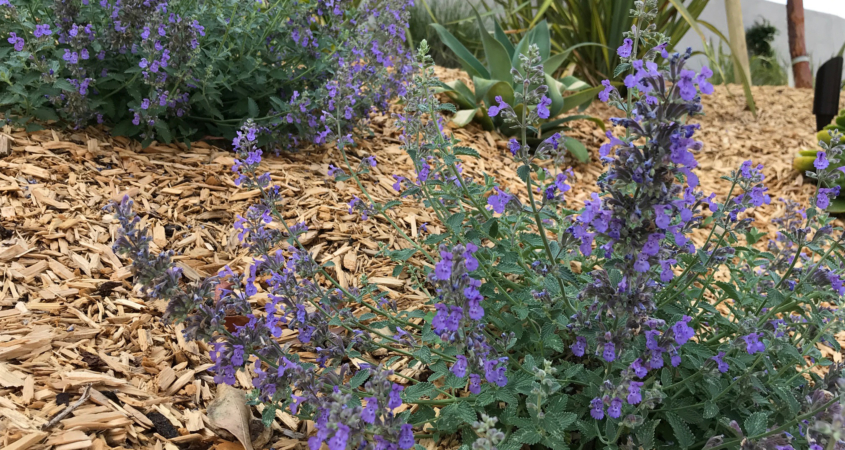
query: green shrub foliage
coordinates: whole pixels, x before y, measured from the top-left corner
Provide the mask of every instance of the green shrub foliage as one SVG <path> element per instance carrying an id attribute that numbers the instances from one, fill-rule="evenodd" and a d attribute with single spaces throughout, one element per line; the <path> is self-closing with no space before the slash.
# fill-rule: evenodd
<path id="1" fill-rule="evenodd" d="M 499 100 L 494 115 L 518 131 L 509 145 L 523 185 L 510 191 L 489 175 L 471 176 L 461 172 L 461 160 L 479 155 L 442 131 L 440 114 L 454 109 L 438 102 L 436 81 L 422 42 L 413 81 L 403 97 L 402 146 L 417 168 L 412 180 L 396 174 L 395 189 L 433 211 L 443 232 L 425 231 L 415 240 L 396 227 L 406 242 L 403 250 L 381 250 L 429 301 L 428 307 L 404 311 L 364 276 L 359 289 L 343 288 L 297 239 L 307 226 L 286 223 L 279 211 L 281 190 L 260 172 L 254 125 L 248 123 L 234 142 L 239 156 L 235 169 L 246 186 L 264 195 L 236 224 L 240 238 L 255 259 L 241 274 L 227 268 L 198 284 L 184 284 L 168 253 L 153 255 L 128 198 L 114 208 L 123 230 L 115 248 L 133 260 L 135 280 L 149 295 L 170 300 L 166 319 L 184 323 L 187 337 L 209 340 L 218 382 L 234 383 L 237 369 L 254 373 L 254 401 L 264 403 L 268 422 L 278 407 L 315 422 L 310 449 L 326 443 L 331 450 L 413 448 L 421 437 L 459 436 L 465 449 L 666 449 L 827 449 L 843 447 L 842 367 L 821 354 L 819 343 L 840 350 L 834 335 L 842 326 L 843 236 L 822 208 L 828 194 L 821 191 L 806 209 L 787 201 L 784 215 L 774 221 L 782 231 L 771 240 L 753 227 L 752 210 L 772 201 L 764 184 L 764 168 L 749 161 L 725 177 L 733 184 L 725 199 L 701 193 L 695 171 L 701 143 L 693 138 L 699 127 L 688 120 L 701 112 L 700 94 L 712 93 L 707 67 L 696 73 L 684 67 L 692 52 L 671 54 L 644 29 L 627 34 L 617 52 L 624 65 L 619 72 L 630 93 L 623 98 L 608 81 L 598 98 L 620 109 L 616 132 L 599 151 L 605 169 L 597 190 L 579 212 L 566 205 L 568 171 L 562 169 L 562 136 L 552 136 L 532 148 L 527 140 L 550 105 L 540 49 L 531 44 L 519 58 L 524 71 L 514 70 L 514 105 Z M 377 162 L 373 156 L 355 161 L 345 151 L 354 142 L 333 122 L 344 168 L 331 167 L 331 177 L 358 183 L 365 197 L 350 200 L 349 212 L 396 225 L 388 212 L 398 202 L 374 203 L 360 182 Z M 285 329 L 297 331 L 300 343 L 317 355 L 315 363 L 305 362 L 277 339 Z M 841 177 L 841 168 L 818 164 L 816 174 L 822 184 Z M 414 379 L 386 370 L 401 359 L 422 372 Z M 247 316 L 247 326 L 226 328 L 227 315 Z M 844 149 L 835 142 L 825 148 L 829 162 Z M 694 230 L 706 230 L 706 242 L 694 243 L 690 235 Z M 372 357 L 376 349 L 386 349 L 386 360 Z"/>

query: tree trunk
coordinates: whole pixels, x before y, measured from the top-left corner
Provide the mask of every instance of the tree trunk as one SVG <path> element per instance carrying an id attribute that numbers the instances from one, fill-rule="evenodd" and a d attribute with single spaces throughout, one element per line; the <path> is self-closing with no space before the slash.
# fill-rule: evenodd
<path id="1" fill-rule="evenodd" d="M 812 88 L 812 75 L 806 53 L 804 25 L 804 13 L 803 0 L 787 0 L 787 11 L 788 33 L 790 53 L 795 84 L 795 87 L 802 88 Z M 801 58 L 800 60 L 796 62 L 797 58 Z"/>
<path id="2" fill-rule="evenodd" d="M 743 23 L 742 13 L 741 0 L 725 0 L 725 5 L 727 17 L 730 44 L 732 48 L 736 53 L 736 59 L 734 60 L 735 78 L 734 82 L 741 83 L 739 75 L 741 70 L 745 75 L 746 79 L 750 82 L 751 78 L 745 31 Z"/>

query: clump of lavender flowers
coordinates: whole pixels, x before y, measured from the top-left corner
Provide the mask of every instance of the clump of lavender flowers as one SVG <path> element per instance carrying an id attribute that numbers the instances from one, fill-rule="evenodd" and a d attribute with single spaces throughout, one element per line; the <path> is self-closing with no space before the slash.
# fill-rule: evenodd
<path id="1" fill-rule="evenodd" d="M 522 186 L 500 185 L 492 178 L 463 171 L 464 160 L 477 156 L 446 129 L 426 44 L 422 41 L 397 120 L 403 131 L 401 141 L 416 169 L 410 174 L 395 174 L 397 194 L 428 207 L 444 231 L 411 238 L 386 212 L 397 203 L 378 204 L 364 187 L 373 161 L 346 154 L 353 137 L 343 133 L 343 100 L 338 100 L 325 137 L 336 140 L 343 167 L 330 167 L 332 178 L 355 181 L 362 194 L 350 200 L 351 211 L 365 221 L 377 216 L 392 224 L 408 248 L 383 252 L 396 263 L 396 276 L 406 272 L 429 299 L 426 307 L 403 312 L 365 281 L 359 290 L 344 289 L 309 254 L 297 238 L 306 228 L 284 222 L 277 209 L 280 192 L 259 169 L 262 155 L 256 125 L 248 122 L 235 139 L 237 182 L 264 195 L 237 223 L 239 234 L 255 261 L 239 271 L 228 270 L 201 284 L 183 287 L 165 255 L 152 256 L 126 202 L 117 208 L 124 232 L 116 247 L 133 258 L 136 276 L 152 294 L 170 299 L 170 318 L 188 321 L 188 335 L 213 341 L 215 370 L 221 382 L 231 382 L 236 369 L 254 363 L 259 398 L 270 407 L 284 407 L 315 421 L 314 448 L 325 442 L 330 448 L 409 448 L 416 425 L 435 440 L 458 433 L 469 448 L 674 448 L 815 449 L 841 446 L 842 367 L 824 356 L 818 345 L 839 348 L 834 336 L 842 328 L 843 236 L 822 208 L 827 191 L 821 191 L 806 210 L 788 202 L 780 233 L 770 241 L 754 225 L 750 211 L 772 201 L 765 186 L 765 168 L 748 161 L 728 176 L 733 188 L 722 201 L 698 190 L 696 153 L 708 150 L 693 138 L 698 128 L 692 121 L 702 110 L 700 94 L 711 92 L 706 67 L 697 73 L 686 68 L 690 52 L 669 55 L 648 21 L 655 16 L 655 1 L 635 1 L 635 24 L 621 49 L 624 93 L 608 82 L 601 97 L 623 113 L 612 121 L 623 128 L 599 152 L 606 168 L 595 193 L 580 212 L 568 207 L 563 135 L 529 146 L 549 94 L 533 45 L 521 55 L 519 109 L 500 101 L 495 112 L 518 132 L 503 157 L 513 157 Z M 377 362 L 353 375 L 349 366 L 377 348 L 386 349 L 389 365 L 401 358 L 423 371 L 403 389 Z M 316 364 L 306 364 L 277 340 L 284 328 L 295 330 L 304 346 L 318 355 Z M 842 176 L 836 167 L 816 167 L 823 188 Z M 227 314 L 247 316 L 250 324 L 230 332 L 223 324 Z M 261 290 L 271 299 L 261 311 L 252 310 L 248 300 Z M 692 230 L 707 232 L 704 242 L 693 241 Z M 844 148 L 835 145 L 825 150 L 833 157 Z M 414 406 L 397 415 L 400 402 Z M 360 316 L 351 313 L 351 306 L 368 311 Z"/>
<path id="2" fill-rule="evenodd" d="M 6 56 L 3 86 L 15 85 L 15 89 L 0 88 L 6 121 L 34 128 L 40 126 L 35 121 L 60 120 L 75 128 L 104 122 L 114 134 L 138 137 L 148 146 L 153 140 L 162 142 L 199 140 L 210 135 L 231 138 L 248 117 L 262 124 L 263 143 L 276 150 L 291 149 L 307 142 L 324 143 L 327 135 L 324 111 L 333 114 L 338 104 L 346 131 L 350 131 L 401 91 L 410 66 L 404 35 L 410 3 L 406 0 L 288 2 L 267 4 L 226 0 L 211 5 L 177 0 L 117 0 L 32 2 L 13 0 L 0 3 L 0 27 L 4 34 L 0 47 Z M 337 95 L 340 86 L 350 87 L 342 98 Z"/>

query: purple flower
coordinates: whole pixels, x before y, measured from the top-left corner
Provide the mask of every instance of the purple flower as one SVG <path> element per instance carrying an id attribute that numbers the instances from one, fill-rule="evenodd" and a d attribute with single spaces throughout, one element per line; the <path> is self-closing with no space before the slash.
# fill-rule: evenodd
<path id="1" fill-rule="evenodd" d="M 543 119 L 548 119 L 550 115 L 550 112 L 548 108 L 552 103 L 551 99 L 545 96 L 543 96 L 540 101 L 538 105 L 536 110 L 539 117 Z"/>
<path id="2" fill-rule="evenodd" d="M 292 414 L 296 415 L 298 410 L 299 405 L 305 400 L 305 397 L 301 397 L 296 395 L 292 395 L 293 402 L 290 405 L 290 409 L 292 413 Z"/>
<path id="3" fill-rule="evenodd" d="M 608 416 L 615 419 L 621 416 L 623 401 L 617 397 L 614 397 L 611 401 L 607 412 Z"/>
<path id="4" fill-rule="evenodd" d="M 453 254 L 449 252 L 445 251 L 441 251 L 441 261 L 438 262 L 435 267 L 435 275 L 438 280 L 443 281 L 448 281 L 451 276 L 452 267 L 453 261 Z"/>
<path id="5" fill-rule="evenodd" d="M 17 36 L 15 32 L 10 32 L 10 36 L 7 40 L 10 44 L 14 45 L 14 50 L 19 52 L 23 50 L 25 43 L 24 39 Z"/>
<path id="6" fill-rule="evenodd" d="M 394 190 L 398 191 L 396 192 L 401 192 L 401 185 L 404 180 L 406 180 L 406 178 L 401 176 L 395 175 L 393 175 L 393 177 L 396 181 L 392 186 Z"/>
<path id="7" fill-rule="evenodd" d="M 829 167 L 830 162 L 827 158 L 825 151 L 819 151 L 816 158 L 814 162 L 814 167 L 818 170 L 823 170 Z"/>
<path id="8" fill-rule="evenodd" d="M 469 379 L 469 386 L 468 388 L 471 393 L 476 395 L 480 393 L 480 375 L 476 374 L 470 374 Z"/>
<path id="9" fill-rule="evenodd" d="M 400 433 L 398 441 L 398 447 L 403 450 L 407 450 L 413 448 L 415 444 L 413 432 L 412 425 L 408 424 L 403 424 L 400 429 Z"/>
<path id="10" fill-rule="evenodd" d="M 646 340 L 646 348 L 650 350 L 659 350 L 660 348 L 657 338 L 660 336 L 660 332 L 656 330 L 649 330 L 645 332 Z"/>
<path id="11" fill-rule="evenodd" d="M 457 355 L 455 363 L 452 366 L 450 370 L 456 377 L 460 378 L 464 378 L 466 376 L 467 362 L 467 358 L 463 355 Z"/>
<path id="12" fill-rule="evenodd" d="M 367 404 L 363 409 L 361 415 L 361 420 L 368 424 L 372 424 L 375 420 L 376 415 L 378 408 L 378 403 L 376 397 L 366 397 Z"/>
<path id="13" fill-rule="evenodd" d="M 835 186 L 832 188 L 818 188 L 818 196 L 816 200 L 816 207 L 823 209 L 827 208 L 830 204 L 830 197 L 837 197 L 840 193 L 841 186 Z"/>
<path id="14" fill-rule="evenodd" d="M 364 157 L 364 162 L 371 167 L 376 167 L 377 163 L 375 157 L 371 155 L 365 158 Z"/>
<path id="15" fill-rule="evenodd" d="M 677 260 L 671 258 L 666 260 L 659 260 L 658 262 L 661 267 L 660 280 L 665 283 L 670 282 L 674 277 L 674 273 L 672 269 L 672 266 L 677 263 Z"/>
<path id="16" fill-rule="evenodd" d="M 707 79 L 713 76 L 713 72 L 706 65 L 702 67 L 700 74 L 696 78 L 696 82 L 698 83 L 700 91 L 704 94 L 709 95 L 714 92 L 714 87 Z"/>
<path id="17" fill-rule="evenodd" d="M 604 418 L 604 406 L 602 400 L 596 396 L 591 402 L 591 407 L 590 414 L 595 420 L 600 420 Z"/>
<path id="18" fill-rule="evenodd" d="M 695 98 L 697 92 L 693 80 L 695 73 L 691 70 L 683 69 L 685 70 L 681 70 L 680 77 L 677 83 L 677 88 L 678 88 L 680 97 L 684 100 L 691 101 Z"/>
<path id="19" fill-rule="evenodd" d="M 693 319 L 689 316 L 684 315 L 682 319 L 674 324 L 672 328 L 674 333 L 676 342 L 679 346 L 684 344 L 691 338 L 695 335 L 694 330 L 687 325 Z"/>
<path id="20" fill-rule="evenodd" d="M 394 383 L 389 394 L 389 400 L 387 406 L 388 410 L 392 410 L 402 405 L 401 394 L 404 388 L 400 385 Z"/>
<path id="21" fill-rule="evenodd" d="M 432 320 L 432 327 L 436 333 L 440 333 L 446 329 L 446 321 L 448 317 L 448 306 L 442 303 L 435 304 L 436 313 Z"/>
<path id="22" fill-rule="evenodd" d="M 508 141 L 508 147 L 512 155 L 516 155 L 519 150 L 520 150 L 521 146 L 519 142 L 514 138 L 513 138 Z"/>
<path id="23" fill-rule="evenodd" d="M 637 358 L 631 365 L 630 367 L 637 377 L 642 379 L 646 376 L 648 372 L 647 368 L 644 367 L 642 363 L 643 362 L 641 358 Z"/>
<path id="24" fill-rule="evenodd" d="M 604 346 L 602 356 L 605 361 L 610 362 L 614 361 L 616 356 L 615 353 L 615 344 L 611 342 L 607 342 Z"/>
<path id="25" fill-rule="evenodd" d="M 340 422 L 337 426 L 338 428 L 335 434 L 328 442 L 328 446 L 329 450 L 345 450 L 348 442 L 350 428 L 346 425 Z"/>
<path id="26" fill-rule="evenodd" d="M 575 355 L 581 357 L 585 354 L 587 343 L 585 338 L 581 336 L 578 336 L 575 341 L 570 347 Z"/>
<path id="27" fill-rule="evenodd" d="M 670 356 L 670 362 L 673 367 L 677 367 L 681 362 L 681 358 L 677 351 L 674 347 L 672 347 L 669 352 Z"/>
<path id="28" fill-rule="evenodd" d="M 495 96 L 495 100 L 499 105 L 490 106 L 488 109 L 488 115 L 491 117 L 495 117 L 500 111 L 509 107 L 509 105 L 503 101 L 502 96 Z"/>
<path id="29" fill-rule="evenodd" d="M 725 357 L 725 352 L 719 352 L 717 355 L 711 358 L 713 360 L 717 363 L 717 367 L 720 373 L 727 373 L 729 369 L 729 365 L 725 362 L 723 360 L 724 355 Z"/>
<path id="30" fill-rule="evenodd" d="M 631 56 L 633 48 L 633 40 L 626 38 L 621 46 L 617 50 L 617 54 L 622 58 L 628 58 Z"/>
<path id="31" fill-rule="evenodd" d="M 40 25 L 36 25 L 35 29 L 33 33 L 36 38 L 39 38 L 43 36 L 51 35 L 52 31 L 49 24 L 44 24 Z"/>
<path id="32" fill-rule="evenodd" d="M 759 340 L 760 337 L 762 337 L 762 333 L 752 333 L 743 337 L 743 338 L 746 343 L 746 350 L 749 355 L 752 355 L 758 352 L 763 352 L 766 348 L 764 343 Z"/>
<path id="33" fill-rule="evenodd" d="M 599 100 L 605 103 L 609 101 L 609 97 L 611 93 L 612 93 L 614 89 L 609 80 L 603 80 L 602 85 L 606 87 L 598 94 Z"/>
<path id="34" fill-rule="evenodd" d="M 492 208 L 494 212 L 501 214 L 504 213 L 505 208 L 511 199 L 513 197 L 509 194 L 499 190 L 498 187 L 494 187 L 495 194 L 488 197 L 488 205 Z"/>
<path id="35" fill-rule="evenodd" d="M 631 381 L 629 385 L 628 392 L 627 400 L 629 404 L 634 405 L 638 404 L 642 401 L 641 388 L 644 384 L 643 382 Z"/>

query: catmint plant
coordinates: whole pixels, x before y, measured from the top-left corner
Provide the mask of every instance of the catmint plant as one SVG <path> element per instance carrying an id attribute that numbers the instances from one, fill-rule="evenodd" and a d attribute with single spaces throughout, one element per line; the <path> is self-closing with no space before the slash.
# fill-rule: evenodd
<path id="1" fill-rule="evenodd" d="M 565 136 L 553 136 L 531 146 L 539 120 L 547 118 L 548 97 L 537 47 L 529 46 L 520 56 L 522 70 L 513 70 L 518 108 L 499 98 L 490 112 L 516 131 L 501 157 L 514 159 L 521 185 L 499 185 L 491 175 L 464 172 L 462 162 L 479 156 L 444 127 L 451 108 L 437 100 L 442 83 L 435 78 L 424 40 L 421 44 L 395 120 L 402 130 L 401 145 L 415 165 L 412 173 L 394 174 L 396 193 L 429 209 L 442 230 L 412 238 L 387 214 L 398 202 L 377 203 L 363 183 L 379 159 L 347 153 L 356 138 L 343 127 L 344 102 L 355 86 L 338 85 L 335 108 L 327 113 L 325 138 L 337 142 L 338 165 L 326 168 L 330 179 L 353 181 L 362 193 L 348 199 L 350 211 L 361 220 L 384 219 L 407 244 L 403 250 L 380 249 L 395 265 L 394 276 L 406 277 L 428 300 L 413 311 L 402 311 L 363 276 L 358 290 L 342 287 L 298 240 L 307 226 L 286 222 L 280 214 L 281 191 L 261 169 L 260 125 L 248 121 L 234 138 L 236 182 L 263 195 L 236 223 L 239 238 L 253 258 L 245 267 L 227 268 L 200 283 L 185 284 L 169 253 L 151 254 L 148 236 L 127 200 L 114 207 L 121 230 L 115 249 L 133 260 L 135 281 L 149 295 L 170 300 L 166 320 L 185 323 L 186 337 L 209 341 L 218 382 L 233 383 L 236 370 L 248 370 L 256 387 L 251 398 L 273 411 L 279 407 L 315 422 L 310 448 L 410 448 L 422 435 L 436 440 L 458 434 L 464 447 L 482 449 L 563 448 L 842 449 L 842 366 L 823 356 L 820 344 L 841 351 L 834 335 L 842 329 L 843 235 L 823 209 L 844 169 L 830 166 L 845 147 L 833 139 L 815 165 L 821 189 L 806 210 L 788 200 L 775 237 L 756 230 L 750 211 L 773 201 L 765 185 L 766 168 L 748 161 L 725 177 L 732 185 L 725 199 L 702 192 L 696 175 L 701 94 L 713 92 L 706 66 L 697 72 L 686 68 L 691 52 L 667 54 L 659 35 L 649 34 L 653 2 L 636 2 L 630 40 L 617 50 L 623 58 L 623 92 L 608 82 L 600 98 L 621 111 L 599 154 L 605 170 L 589 200 L 577 211 L 568 202 Z M 386 369 L 401 358 L 419 374 L 412 379 Z M 299 337 L 297 349 L 278 340 L 285 328 Z M 246 316 L 247 326 L 226 327 L 229 316 Z M 314 362 L 297 357 L 299 348 L 316 354 Z M 692 239 L 693 230 L 705 230 L 704 241 Z M 260 294 L 268 299 L 254 305 L 249 301 Z"/>
<path id="2" fill-rule="evenodd" d="M 0 71 L 0 110 L 7 122 L 36 130 L 45 121 L 58 121 L 75 128 L 105 123 L 113 134 L 139 137 L 147 146 L 154 140 L 164 142 L 233 137 L 248 117 L 261 125 L 262 145 L 275 151 L 292 149 L 309 142 L 325 143 L 326 129 L 324 111 L 334 114 L 336 104 L 343 109 L 341 116 L 347 133 L 362 124 L 373 110 L 385 107 L 403 88 L 410 61 L 404 32 L 411 3 L 405 0 L 278 2 L 268 4 L 230 0 L 211 3 L 180 0 L 11 0 L 0 3 L 0 56 L 5 61 Z M 343 99 L 336 96 L 340 86 L 354 86 Z"/>

